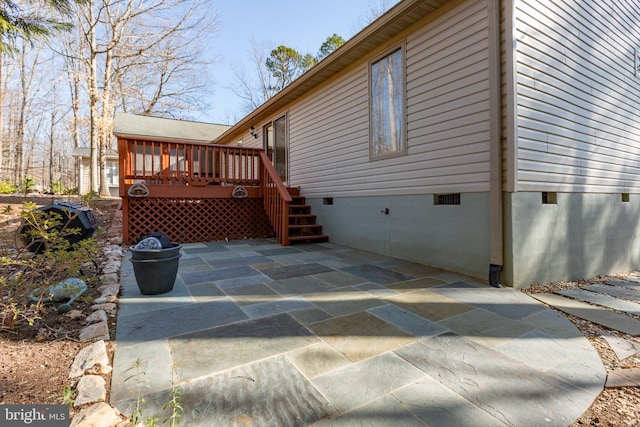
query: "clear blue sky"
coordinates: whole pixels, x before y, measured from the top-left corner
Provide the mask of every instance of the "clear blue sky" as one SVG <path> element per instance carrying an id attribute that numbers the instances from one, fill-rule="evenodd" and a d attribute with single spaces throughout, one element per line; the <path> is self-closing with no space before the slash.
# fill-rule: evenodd
<path id="1" fill-rule="evenodd" d="M 273 47 L 284 45 L 294 48 L 302 53 L 316 54 L 319 48 L 329 35 L 337 33 L 347 40 L 361 30 L 371 9 L 389 8 L 399 0 L 278 0 L 274 1 L 260 0 L 221 0 L 212 4 L 217 11 L 219 28 L 213 36 L 213 42 L 210 53 L 218 60 L 211 68 L 211 76 L 215 82 L 214 90 L 210 110 L 197 120 L 218 123 L 223 123 L 229 120 L 243 118 L 241 102 L 226 86 L 233 83 L 234 79 L 231 69 L 239 63 L 249 72 L 251 66 L 250 56 L 252 39 L 259 43 L 273 42 Z"/>

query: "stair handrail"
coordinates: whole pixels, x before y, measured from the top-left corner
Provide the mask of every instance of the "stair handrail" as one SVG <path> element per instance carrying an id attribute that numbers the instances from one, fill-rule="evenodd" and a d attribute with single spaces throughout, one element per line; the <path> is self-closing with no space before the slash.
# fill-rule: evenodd
<path id="1" fill-rule="evenodd" d="M 260 183 L 261 191 L 264 201 L 264 207 L 268 217 L 274 229 L 277 238 L 281 245 L 286 246 L 290 246 L 289 233 L 289 208 L 292 198 L 277 172 L 273 164 L 264 151 L 259 152 L 261 168 L 261 176 Z"/>

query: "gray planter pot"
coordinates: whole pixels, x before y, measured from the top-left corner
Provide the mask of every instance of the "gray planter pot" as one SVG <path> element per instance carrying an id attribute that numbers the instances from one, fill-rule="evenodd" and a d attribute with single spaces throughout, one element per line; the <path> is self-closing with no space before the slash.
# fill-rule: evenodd
<path id="1" fill-rule="evenodd" d="M 172 244 L 171 248 L 155 250 L 136 250 L 130 248 L 132 255 L 131 259 L 137 284 L 141 293 L 145 295 L 155 295 L 165 293 L 172 290 L 175 282 L 179 265 L 179 260 L 181 256 L 180 251 L 182 245 L 176 244 Z"/>

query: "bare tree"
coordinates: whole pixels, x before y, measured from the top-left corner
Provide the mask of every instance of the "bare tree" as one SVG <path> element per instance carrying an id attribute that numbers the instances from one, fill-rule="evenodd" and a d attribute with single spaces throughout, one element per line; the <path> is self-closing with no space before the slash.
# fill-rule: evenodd
<path id="1" fill-rule="evenodd" d="M 3 172 L 5 146 L 4 125 L 4 114 L 5 110 L 4 105 L 5 105 L 6 87 L 4 68 L 5 68 L 4 61 L 4 53 L 0 53 L 0 180 L 4 179 Z"/>
<path id="2" fill-rule="evenodd" d="M 55 174 L 56 170 L 55 166 L 56 160 L 64 150 L 65 146 L 65 138 L 62 136 L 58 138 L 58 129 L 59 125 L 65 118 L 67 114 L 73 107 L 64 108 L 60 101 L 59 77 L 56 73 L 51 79 L 50 92 L 47 97 L 49 100 L 46 107 L 49 111 L 48 149 L 48 158 L 43 158 L 43 168 L 46 164 L 48 171 L 48 186 L 49 190 L 53 191 L 53 185 L 56 180 Z M 44 172 L 43 174 L 43 186 L 44 184 Z"/>
<path id="3" fill-rule="evenodd" d="M 82 31 L 82 40 L 79 46 L 80 55 L 75 57 L 84 63 L 89 96 L 89 109 L 91 160 L 91 189 L 108 196 L 106 154 L 112 140 L 113 116 L 117 99 L 120 104 L 138 103 L 141 108 L 134 108 L 135 112 L 148 114 L 164 108 L 164 112 L 193 105 L 198 99 L 192 94 L 203 87 L 204 83 L 195 75 L 185 78 L 195 69 L 188 64 L 201 63 L 202 41 L 206 32 L 212 29 L 215 19 L 205 0 L 92 0 L 85 6 L 78 6 L 79 26 Z M 188 83 L 179 89 L 179 81 Z"/>
<path id="4" fill-rule="evenodd" d="M 250 56 L 253 69 L 249 72 L 240 65 L 233 66 L 233 71 L 235 78 L 235 83 L 226 87 L 230 90 L 237 96 L 243 100 L 243 112 L 248 113 L 254 110 L 276 93 L 274 77 L 266 67 L 266 61 L 268 57 L 271 43 L 267 42 L 261 44 L 252 38 Z"/>
<path id="5" fill-rule="evenodd" d="M 28 43 L 23 42 L 20 48 L 19 65 L 19 78 L 20 82 L 19 91 L 19 100 L 16 127 L 14 155 L 15 159 L 13 179 L 14 184 L 18 184 L 23 181 L 29 168 L 30 156 L 26 156 L 26 166 L 24 152 L 26 140 L 25 138 L 28 115 L 31 120 L 36 119 L 31 107 L 34 99 L 33 85 L 40 63 L 41 46 L 37 45 L 34 48 L 33 55 L 28 55 Z M 31 140 L 29 145 L 33 146 L 33 140 Z"/>
<path id="6" fill-rule="evenodd" d="M 81 101 L 83 76 L 82 69 L 82 63 L 75 57 L 73 49 L 76 41 L 80 39 L 79 34 L 76 27 L 75 31 L 64 34 L 65 38 L 61 38 L 60 42 L 61 56 L 68 85 L 72 116 L 69 126 L 71 135 L 73 149 L 77 148 L 81 146 L 81 126 L 82 114 L 80 109 Z M 73 176 L 78 176 L 80 172 L 80 164 L 82 160 L 78 157 L 74 158 Z M 62 176 L 62 171 L 69 169 L 62 167 L 64 157 L 59 160 L 60 175 Z M 65 184 L 69 185 L 71 180 L 67 178 Z"/>
<path id="7" fill-rule="evenodd" d="M 199 40 L 206 39 L 208 33 L 216 28 L 214 21 L 202 16 L 193 21 L 189 26 L 175 29 L 175 33 L 163 39 L 140 55 L 121 55 L 117 57 L 116 80 L 123 109 L 143 114 L 175 115 L 190 109 L 201 109 L 205 107 L 202 95 L 208 92 L 207 66 L 209 62 L 205 54 L 205 47 Z M 134 46 L 139 44 L 137 40 L 130 41 Z"/>
<path id="8" fill-rule="evenodd" d="M 326 39 L 320 47 L 317 55 L 303 54 L 292 48 L 281 45 L 271 49 L 269 42 L 260 44 L 252 39 L 251 62 L 253 69 L 251 73 L 239 66 L 232 67 L 235 78 L 235 83 L 226 87 L 244 101 L 243 109 L 246 114 L 252 111 L 280 91 L 339 47 L 345 42 L 342 37 L 334 33 Z"/>
<path id="9" fill-rule="evenodd" d="M 357 32 L 371 23 L 384 14 L 388 10 L 400 0 L 369 0 L 368 9 L 366 13 L 358 19 L 354 32 Z"/>

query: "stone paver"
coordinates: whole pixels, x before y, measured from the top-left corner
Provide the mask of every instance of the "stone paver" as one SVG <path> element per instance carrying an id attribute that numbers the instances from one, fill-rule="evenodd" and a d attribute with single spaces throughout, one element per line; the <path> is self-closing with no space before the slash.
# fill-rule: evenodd
<path id="1" fill-rule="evenodd" d="M 429 288 L 446 284 L 447 283 L 430 277 L 425 277 L 391 284 L 387 286 L 390 289 L 400 292 L 408 291 L 412 290 Z"/>
<path id="2" fill-rule="evenodd" d="M 407 281 L 415 278 L 413 276 L 370 264 L 363 264 L 360 265 L 341 268 L 342 271 L 362 278 L 375 283 L 386 285 L 392 284 L 394 283 Z"/>
<path id="3" fill-rule="evenodd" d="M 448 329 L 440 324 L 433 322 L 395 305 L 391 304 L 377 307 L 368 310 L 369 312 L 400 329 L 417 337 L 423 337 L 434 336 L 448 331 Z"/>
<path id="4" fill-rule="evenodd" d="M 276 300 L 244 306 L 242 309 L 251 319 L 256 319 L 299 310 L 307 308 L 312 308 L 313 304 L 303 298 L 297 298 L 293 297 L 291 298 L 281 298 Z"/>
<path id="5" fill-rule="evenodd" d="M 518 320 L 535 313 L 543 310 L 545 308 L 533 302 L 530 298 L 518 290 L 507 288 L 489 288 L 485 287 L 479 288 L 463 282 L 457 282 L 431 289 L 432 291 L 465 303 L 494 313 L 501 316 L 509 319 Z"/>
<path id="6" fill-rule="evenodd" d="M 299 277 L 270 281 L 268 287 L 272 289 L 277 293 L 284 296 L 289 296 L 311 294 L 322 292 L 335 291 L 335 287 L 321 280 L 314 277 L 302 276 L 304 277 Z"/>
<path id="7" fill-rule="evenodd" d="M 386 304 L 384 300 L 375 297 L 367 292 L 364 292 L 356 288 L 349 287 L 337 289 L 330 293 L 324 292 L 304 296 L 307 300 L 313 303 L 318 307 L 328 313 L 334 316 L 343 316 L 355 313 Z"/>
<path id="8" fill-rule="evenodd" d="M 275 292 L 272 288 L 263 283 L 258 283 L 256 284 L 251 284 L 243 286 L 238 286 L 226 289 L 225 293 L 231 297 L 234 302 L 240 306 L 244 306 L 275 301 L 283 298 Z"/>
<path id="9" fill-rule="evenodd" d="M 552 361 L 561 362 L 565 360 L 576 360 L 575 356 L 583 351 L 583 348 L 577 345 L 568 345 L 565 339 L 554 335 L 544 331 L 536 330 L 531 330 L 521 335 L 519 341 L 510 340 L 498 346 L 495 349 L 515 360 L 520 361 L 531 367 L 535 368 L 542 371 L 546 371 L 553 368 Z"/>
<path id="10" fill-rule="evenodd" d="M 304 426 L 335 414 L 336 410 L 326 400 L 283 355 L 243 366 L 215 375 L 208 376 L 189 381 L 182 386 L 181 403 L 185 409 L 180 424 L 192 427 L 231 426 Z M 145 395 L 145 413 L 159 415 L 161 420 L 169 414 L 162 409 L 170 397 L 169 390 Z M 118 408 L 125 413 L 130 412 L 136 404 L 134 400 L 119 402 Z"/>
<path id="11" fill-rule="evenodd" d="M 403 331 L 367 312 L 359 312 L 354 314 L 340 317 L 309 325 L 308 328 L 323 340 L 352 362 L 363 360 L 383 353 L 416 341 L 414 336 Z"/>
<path id="12" fill-rule="evenodd" d="M 405 309 L 426 319 L 434 321 L 438 321 L 446 319 L 474 309 L 474 308 L 459 301 L 441 295 L 428 290 L 416 290 L 387 298 L 384 300 L 404 309 Z"/>
<path id="13" fill-rule="evenodd" d="M 501 344 L 513 342 L 513 339 L 523 336 L 532 330 L 532 327 L 481 309 L 476 309 L 442 320 L 439 324 L 460 335 L 463 335 L 488 347 L 494 347 Z"/>
<path id="14" fill-rule="evenodd" d="M 344 412 L 358 407 L 370 401 L 381 397 L 394 390 L 423 377 L 424 373 L 420 372 L 415 366 L 392 353 L 386 353 L 379 356 L 365 360 L 360 363 L 348 366 L 315 378 L 312 381 L 315 386 L 339 412 Z"/>
<path id="15" fill-rule="evenodd" d="M 122 298 L 120 299 L 119 312 L 119 316 L 127 316 L 140 313 L 147 313 L 154 310 L 176 307 L 192 303 L 193 299 L 187 288 L 183 285 L 181 281 L 176 281 L 173 288 L 172 292 L 158 295 L 152 299 L 145 295 L 141 294 L 138 288 L 135 284 L 135 280 L 131 279 L 132 283 L 123 287 Z"/>
<path id="16" fill-rule="evenodd" d="M 289 353 L 288 357 L 301 372 L 308 378 L 314 378 L 325 373 L 329 372 L 350 364 L 350 361 L 340 352 L 324 342 L 320 342 L 309 346 L 294 350 Z"/>
<path id="17" fill-rule="evenodd" d="M 197 309 L 191 305 L 183 305 L 123 316 L 119 316 L 117 326 L 116 339 L 120 344 L 127 343 L 136 343 L 174 336 L 238 321 L 249 318 L 240 308 L 229 299 L 199 303 Z"/>
<path id="18" fill-rule="evenodd" d="M 640 321 L 625 315 L 601 309 L 589 304 L 558 295 L 547 293 L 541 293 L 539 294 L 531 294 L 532 297 L 552 306 L 564 312 L 590 321 L 597 324 L 634 336 L 640 335 Z"/>
<path id="19" fill-rule="evenodd" d="M 396 353 L 437 380 L 445 384 L 467 400 L 482 408 L 496 418 L 509 425 L 567 425 L 581 414 L 593 398 L 591 394 L 507 357 L 502 354 L 450 333 L 446 333 L 397 350 Z"/>
<path id="20" fill-rule="evenodd" d="M 606 294 L 611 296 L 618 297 L 631 300 L 633 301 L 640 302 L 640 287 L 638 287 L 638 290 L 630 289 L 626 287 L 613 285 L 596 284 L 594 285 L 590 285 L 583 288 L 591 291 Z"/>
<path id="21" fill-rule="evenodd" d="M 312 263 L 310 264 L 297 264 L 280 267 L 270 268 L 262 270 L 263 273 L 274 280 L 305 276 L 333 271 L 331 268 L 317 263 Z"/>
<path id="22" fill-rule="evenodd" d="M 364 426 L 389 427 L 425 427 L 424 423 L 407 409 L 407 407 L 391 396 L 384 396 L 355 409 L 348 411 L 341 415 L 333 418 L 325 419 L 313 425 L 316 427 L 341 427 Z"/>
<path id="23" fill-rule="evenodd" d="M 179 376 L 181 380 L 191 379 L 232 368 L 238 365 L 249 363 L 312 344 L 320 340 L 287 314 L 280 314 L 265 319 L 251 320 L 173 337 L 169 340 L 172 354 Z"/>
<path id="24" fill-rule="evenodd" d="M 144 395 L 152 392 L 169 388 L 173 377 L 172 373 L 173 361 L 167 339 L 160 339 L 152 341 L 146 341 L 136 345 L 123 345 L 119 343 L 114 356 L 111 389 L 111 402 L 116 402 L 126 400 L 136 395 L 138 390 Z"/>
<path id="25" fill-rule="evenodd" d="M 366 283 L 366 280 L 356 276 L 338 271 L 332 271 L 328 272 L 316 274 L 312 277 L 321 280 L 335 287 L 350 286 Z"/>
<path id="26" fill-rule="evenodd" d="M 616 355 L 619 360 L 623 360 L 629 357 L 640 353 L 640 343 L 638 342 L 624 339 L 610 333 L 603 332 L 601 335 L 607 342 Z"/>
<path id="27" fill-rule="evenodd" d="M 605 386 L 605 387 L 609 388 L 622 387 L 640 387 L 640 368 L 620 368 L 610 372 L 609 372 Z"/>
<path id="28" fill-rule="evenodd" d="M 129 261 L 124 256 L 121 279 L 122 285 L 110 401 L 125 414 L 131 414 L 139 390 L 145 401 L 145 415 L 165 419 L 168 414 L 163 408 L 170 398 L 173 380 L 182 390 L 183 424 L 191 426 L 265 425 L 284 426 L 362 426 L 567 425 L 583 412 L 602 389 L 607 375 L 597 354 L 571 322 L 520 291 L 490 288 L 477 280 L 439 269 L 328 243 L 284 248 L 270 240 L 185 244 L 174 290 L 154 297 L 139 294 Z M 137 369 L 142 382 L 128 380 Z"/>
<path id="29" fill-rule="evenodd" d="M 263 256 L 249 256 L 245 257 L 238 257 L 220 260 L 209 260 L 208 264 L 217 269 L 224 268 L 244 266 L 267 263 L 271 261 L 270 258 Z"/>
<path id="30" fill-rule="evenodd" d="M 624 300 L 607 295 L 582 289 L 568 289 L 554 292 L 564 296 L 568 296 L 576 299 L 616 310 L 625 312 L 636 315 L 640 315 L 640 304 Z"/>
<path id="31" fill-rule="evenodd" d="M 190 285 L 198 283 L 221 280 L 237 278 L 241 278 L 260 275 L 260 272 L 248 266 L 236 266 L 238 267 L 223 268 L 215 270 L 209 270 L 187 273 L 180 275 L 186 285 Z"/>
<path id="32" fill-rule="evenodd" d="M 453 427 L 462 426 L 506 426 L 506 424 L 478 406 L 470 404 L 466 399 L 430 376 L 424 376 L 422 379 L 392 393 L 395 398 L 405 406 L 412 410 L 421 419 L 433 426 L 449 426 Z"/>
<path id="33" fill-rule="evenodd" d="M 629 280 L 610 280 L 605 283 L 615 286 L 619 286 L 628 288 L 633 290 L 640 291 L 640 277 L 630 277 Z"/>
<path id="34" fill-rule="evenodd" d="M 228 295 L 224 292 L 213 282 L 205 282 L 194 285 L 188 286 L 187 288 L 190 295 L 193 298 L 194 302 L 203 302 L 208 301 L 219 300 L 224 298 Z"/>

